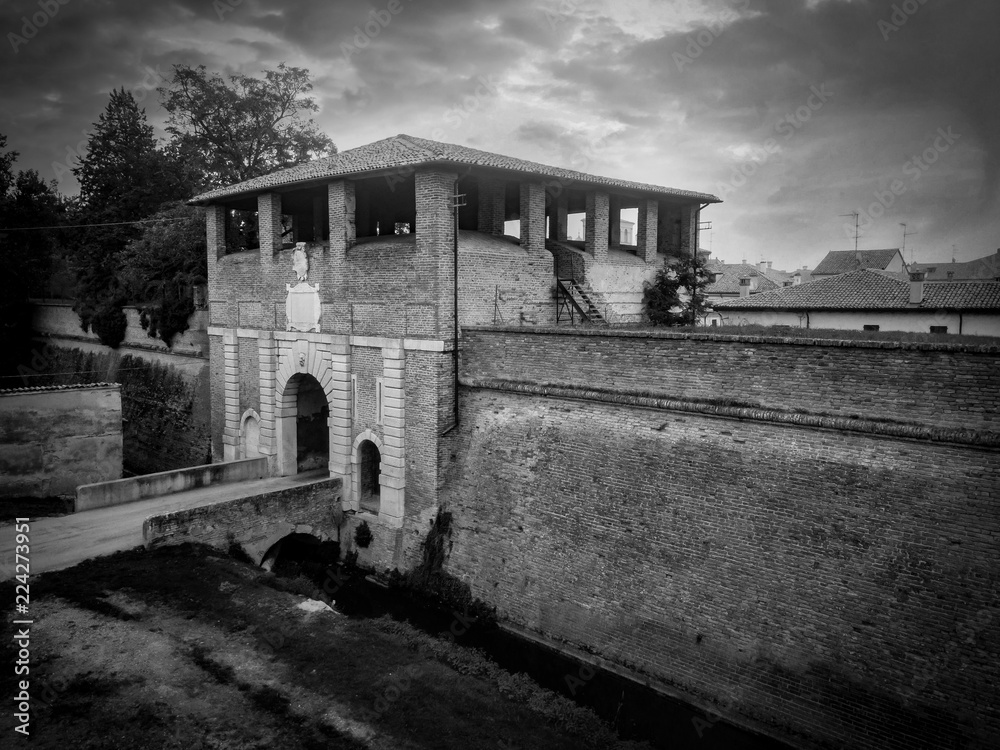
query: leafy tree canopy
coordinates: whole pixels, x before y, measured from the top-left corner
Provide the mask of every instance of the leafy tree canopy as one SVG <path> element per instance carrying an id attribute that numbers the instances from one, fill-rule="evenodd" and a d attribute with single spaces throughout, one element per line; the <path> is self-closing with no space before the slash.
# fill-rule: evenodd
<path id="1" fill-rule="evenodd" d="M 131 300 L 142 304 L 142 321 L 150 337 L 159 337 L 170 347 L 175 335 L 188 329 L 188 318 L 195 308 L 192 293 L 193 287 L 206 283 L 206 244 L 204 210 L 179 203 L 167 205 L 152 217 L 153 221 L 144 225 L 142 233 L 125 247 L 118 260 L 126 293 Z"/>
<path id="2" fill-rule="evenodd" d="M 140 234 L 140 225 L 126 223 L 142 219 L 154 213 L 162 203 L 189 195 L 192 186 L 185 181 L 185 171 L 173 153 L 159 148 L 152 129 L 131 93 L 123 89 L 112 91 L 109 102 L 88 139 L 88 151 L 73 170 L 80 184 L 80 196 L 73 219 L 76 224 L 113 225 L 73 230 L 71 245 L 72 262 L 77 281 L 77 310 L 86 331 L 92 319 L 114 321 L 114 325 L 102 325 L 101 330 L 114 331 L 115 335 L 101 341 L 109 345 L 116 339 L 121 318 L 114 313 L 126 300 L 126 293 L 117 259 L 128 243 Z"/>
<path id="3" fill-rule="evenodd" d="M 686 259 L 679 264 L 678 271 L 678 279 L 680 287 L 686 291 L 686 298 L 684 302 L 685 323 L 695 326 L 697 320 L 711 309 L 704 289 L 711 283 L 712 276 L 706 268 L 707 254 L 695 253 L 694 257 Z"/>
<path id="4" fill-rule="evenodd" d="M 165 109 L 170 113 L 168 129 L 179 149 L 198 156 L 205 170 L 206 187 L 221 186 L 263 175 L 278 169 L 336 153 L 336 146 L 306 115 L 319 109 L 313 98 L 307 96 L 312 87 L 308 70 L 282 64 L 275 70 L 265 71 L 262 79 L 235 73 L 226 80 L 217 73 L 209 74 L 204 66 L 176 65 L 169 85 L 159 89 Z"/>
<path id="5" fill-rule="evenodd" d="M 29 340 L 30 324 L 26 302 L 30 295 L 45 296 L 57 243 L 58 232 L 53 230 L 24 231 L 20 228 L 58 226 L 63 220 L 65 205 L 57 193 L 55 183 L 45 183 L 35 170 L 14 171 L 18 153 L 5 150 L 7 137 L 0 133 L 0 266 L 3 270 L 0 274 L 0 352 L 3 358 L 17 356 L 22 346 Z M 0 369 L 9 369 L 10 362 L 1 362 Z"/>
<path id="6" fill-rule="evenodd" d="M 666 262 L 658 271 L 653 283 L 646 286 L 644 293 L 644 304 L 649 321 L 654 325 L 661 326 L 679 325 L 683 322 L 682 305 L 679 294 L 680 283 L 676 274 Z"/>

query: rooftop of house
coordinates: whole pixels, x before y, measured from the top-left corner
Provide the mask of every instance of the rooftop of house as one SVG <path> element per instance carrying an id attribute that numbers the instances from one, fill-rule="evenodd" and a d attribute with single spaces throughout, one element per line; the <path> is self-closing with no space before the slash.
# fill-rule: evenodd
<path id="1" fill-rule="evenodd" d="M 831 251 L 812 272 L 812 277 L 846 273 L 863 268 L 881 270 L 886 270 L 900 251 L 897 248 L 885 249 L 850 251 Z"/>
<path id="2" fill-rule="evenodd" d="M 1000 282 L 991 281 L 943 282 L 924 282 L 923 301 L 918 305 L 910 304 L 910 282 L 899 279 L 896 274 L 870 269 L 860 269 L 844 274 L 816 280 L 807 284 L 755 294 L 749 297 L 722 301 L 715 304 L 715 308 L 736 309 L 808 310 L 907 310 L 918 309 L 991 310 L 1000 312 Z"/>
<path id="3" fill-rule="evenodd" d="M 112 387 L 118 387 L 117 383 L 96 382 L 92 383 L 58 385 L 38 386 L 34 386 L 15 388 L 0 388 L 0 394 L 6 395 L 11 394 L 25 394 L 58 391 L 96 389 Z"/>
<path id="4" fill-rule="evenodd" d="M 718 275 L 718 279 L 705 287 L 705 293 L 711 295 L 740 294 L 740 277 L 749 277 L 757 279 L 756 292 L 767 291 L 781 288 L 788 275 L 783 272 L 771 270 L 761 271 L 757 266 L 750 264 L 729 264 L 717 262 L 707 265 L 707 270 Z"/>
<path id="5" fill-rule="evenodd" d="M 927 274 L 927 279 L 932 281 L 945 280 L 995 280 L 1000 279 L 1000 248 L 994 254 L 970 261 L 953 263 L 947 262 L 927 262 L 911 264 L 910 270 L 924 270 Z"/>
<path id="6" fill-rule="evenodd" d="M 262 176 L 200 194 L 190 200 L 191 204 L 207 205 L 228 198 L 267 191 L 279 188 L 331 180 L 336 178 L 437 164 L 475 166 L 561 180 L 567 183 L 611 188 L 709 203 L 722 202 L 714 195 L 588 174 L 461 146 L 400 134 L 327 157 L 284 169 Z"/>

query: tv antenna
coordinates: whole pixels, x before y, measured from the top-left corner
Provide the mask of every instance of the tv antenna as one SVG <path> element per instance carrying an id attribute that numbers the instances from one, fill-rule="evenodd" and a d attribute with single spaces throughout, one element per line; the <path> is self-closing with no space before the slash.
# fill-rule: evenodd
<path id="1" fill-rule="evenodd" d="M 850 213 L 839 215 L 842 217 L 854 217 L 855 221 L 855 230 L 854 234 L 855 244 L 855 253 L 858 253 L 859 225 L 859 220 L 860 214 L 856 211 Z"/>
<path id="2" fill-rule="evenodd" d="M 911 232 L 907 232 L 907 223 L 900 223 L 900 226 L 903 227 L 903 233 L 902 254 L 905 260 L 906 238 L 913 235 L 919 234 L 920 233 L 915 231 Z M 911 248 L 911 264 L 915 263 L 914 262 L 913 251 Z"/>

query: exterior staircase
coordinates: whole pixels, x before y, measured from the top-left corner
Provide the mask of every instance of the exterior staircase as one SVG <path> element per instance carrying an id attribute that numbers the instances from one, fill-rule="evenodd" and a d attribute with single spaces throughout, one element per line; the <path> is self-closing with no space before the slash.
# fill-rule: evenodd
<path id="1" fill-rule="evenodd" d="M 608 325 L 608 321 L 596 303 L 597 295 L 585 282 L 581 283 L 573 279 L 557 279 L 557 324 L 567 319 L 572 324 L 576 324 L 576 316 L 579 315 L 581 322 L 601 326 Z"/>

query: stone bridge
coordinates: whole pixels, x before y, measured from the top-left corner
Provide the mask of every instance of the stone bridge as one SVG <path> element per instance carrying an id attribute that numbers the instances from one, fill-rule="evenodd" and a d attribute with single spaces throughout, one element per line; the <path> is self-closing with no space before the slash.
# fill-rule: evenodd
<path id="1" fill-rule="evenodd" d="M 255 564 L 260 565 L 274 546 L 293 533 L 313 536 L 320 541 L 338 540 L 337 518 L 342 497 L 342 480 L 338 478 L 319 478 L 315 481 L 276 491 L 148 517 L 143 524 L 143 541 L 147 548 L 194 542 L 206 544 L 227 551 L 234 543 L 239 545 Z"/>

